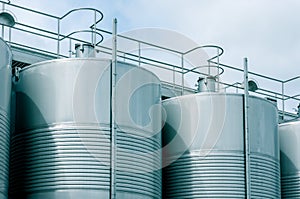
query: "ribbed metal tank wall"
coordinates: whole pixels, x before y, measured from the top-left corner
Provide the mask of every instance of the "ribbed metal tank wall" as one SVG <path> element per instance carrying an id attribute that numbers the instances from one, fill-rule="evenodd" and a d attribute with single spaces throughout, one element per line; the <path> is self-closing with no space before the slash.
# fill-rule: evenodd
<path id="1" fill-rule="evenodd" d="M 8 194 L 8 180 L 9 158 L 9 152 L 10 130 L 10 116 L 11 94 L 11 82 L 12 72 L 11 74 L 12 56 L 11 51 L 9 47 L 6 42 L 0 39 L 0 51 L 1 49 L 0 56 L 0 89 L 1 93 L 0 98 L 0 149 L 0 174 L 1 172 L 0 179 L 0 199 L 6 199 Z"/>
<path id="2" fill-rule="evenodd" d="M 168 99 L 162 102 L 167 117 L 163 133 L 163 144 L 164 148 L 163 165 L 165 168 L 163 172 L 164 194 L 164 198 L 245 198 L 246 194 L 245 187 L 245 172 L 243 95 L 235 94 L 209 93 L 201 93 Z M 279 144 L 277 122 L 277 109 L 275 105 L 263 99 L 255 97 L 249 97 L 249 113 L 250 152 L 251 188 L 251 198 L 280 198 L 280 176 L 279 153 Z"/>
<path id="3" fill-rule="evenodd" d="M 282 198 L 300 198 L 300 154 L 299 156 L 300 148 L 299 144 L 300 140 L 300 120 L 296 121 L 285 123 L 279 125 L 280 144 L 281 166 L 281 180 L 282 194 Z"/>
<path id="4" fill-rule="evenodd" d="M 64 59 L 44 62 L 29 66 L 20 71 L 19 80 L 16 84 L 16 130 L 12 137 L 11 175 L 10 192 L 13 199 L 27 198 L 34 199 L 41 198 L 56 199 L 109 198 L 110 189 L 111 159 L 110 106 L 110 72 L 111 60 L 106 60 L 77 58 L 79 59 Z M 135 198 L 139 199 L 161 198 L 161 155 L 159 151 L 161 146 L 161 120 L 160 99 L 161 93 L 160 82 L 156 76 L 147 70 L 128 64 L 117 62 L 116 105 L 116 129 L 117 133 L 116 148 L 116 198 L 130 199 Z"/>

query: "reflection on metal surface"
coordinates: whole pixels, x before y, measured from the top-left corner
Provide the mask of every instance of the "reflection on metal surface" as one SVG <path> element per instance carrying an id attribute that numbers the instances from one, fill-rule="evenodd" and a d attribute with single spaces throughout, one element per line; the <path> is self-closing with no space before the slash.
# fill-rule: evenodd
<path id="1" fill-rule="evenodd" d="M 300 180 L 300 157 L 299 155 L 300 147 L 299 143 L 300 139 L 299 135 L 300 129 L 300 120 L 291 122 L 280 124 L 279 128 L 281 157 L 281 178 L 282 194 L 282 198 L 300 198 L 300 186 L 299 188 Z"/>
<path id="2" fill-rule="evenodd" d="M 1 49 L 0 58 L 0 92 L 1 90 L 0 99 L 0 146 L 1 150 L 0 157 L 1 155 L 0 162 L 0 167 L 1 171 L 0 180 L 0 199 L 7 199 L 8 189 L 8 180 L 9 158 L 9 149 L 10 127 L 10 110 L 11 102 L 10 104 L 11 96 L 11 75 L 12 77 L 11 71 L 12 57 L 11 52 L 7 44 L 0 38 L 0 51 Z"/>
<path id="3" fill-rule="evenodd" d="M 243 95 L 233 94 L 209 93 L 201 93 L 168 99 L 162 103 L 167 115 L 166 123 L 163 133 L 163 144 L 166 148 L 164 160 L 164 164 L 169 165 L 164 170 L 164 196 L 167 198 L 245 198 L 245 170 L 243 108 Z M 280 176 L 279 153 L 279 144 L 277 128 L 277 108 L 271 103 L 263 99 L 249 96 L 249 116 L 250 150 L 251 194 L 252 198 L 280 198 Z"/>
<path id="4" fill-rule="evenodd" d="M 29 66 L 20 71 L 19 80 L 16 84 L 17 107 L 16 120 L 17 128 L 12 137 L 11 175 L 10 190 L 13 198 L 79 199 L 86 198 L 109 198 L 111 165 L 110 158 L 111 153 L 110 118 L 110 80 L 111 60 L 89 59 L 77 58 L 79 59 L 64 59 L 45 62 Z M 117 67 L 117 90 L 122 89 L 121 93 L 132 91 L 132 93 L 116 96 L 117 118 L 122 118 L 117 120 L 116 171 L 116 197 L 126 199 L 137 198 L 143 199 L 161 198 L 161 156 L 159 152 L 161 145 L 161 134 L 156 128 L 161 126 L 159 109 L 161 92 L 160 83 L 156 76 L 144 69 L 118 62 Z M 138 71 L 139 76 L 133 75 L 132 71 Z M 150 111 L 155 107 L 156 111 Z"/>

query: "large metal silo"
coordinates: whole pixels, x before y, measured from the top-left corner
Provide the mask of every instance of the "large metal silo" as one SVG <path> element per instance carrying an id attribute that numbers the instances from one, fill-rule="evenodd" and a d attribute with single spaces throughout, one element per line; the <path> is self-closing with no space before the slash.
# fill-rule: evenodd
<path id="1" fill-rule="evenodd" d="M 0 146 L 1 150 L 0 155 L 0 198 L 5 199 L 7 198 L 8 190 L 8 180 L 9 158 L 9 151 L 10 129 L 10 116 L 11 94 L 11 79 L 12 75 L 11 71 L 12 57 L 11 51 L 9 47 L 6 42 L 0 39 L 0 47 L 1 51 L 0 56 L 0 93 L 1 91 L 0 100 Z"/>
<path id="2" fill-rule="evenodd" d="M 300 146 L 299 144 L 300 140 L 300 121 L 296 120 L 291 122 L 285 123 L 279 125 L 280 145 L 281 176 L 282 198 L 300 198 L 300 154 L 299 156 Z"/>
<path id="3" fill-rule="evenodd" d="M 165 198 L 246 198 L 246 166 L 244 136 L 245 132 L 244 118 L 243 95 L 239 94 L 230 94 L 206 92 L 202 93 L 171 98 L 163 101 L 163 107 L 166 114 L 166 120 L 163 132 L 163 144 L 164 148 L 163 165 L 165 167 L 163 172 L 164 194 Z M 248 119 L 250 139 L 250 194 L 251 198 L 280 198 L 280 175 L 279 152 L 279 144 L 277 122 L 277 109 L 275 105 L 262 98 L 251 96 L 249 98 Z"/>
<path id="4" fill-rule="evenodd" d="M 19 80 L 16 84 L 16 130 L 12 137 L 11 177 L 10 192 L 13 199 L 31 198 L 63 199 L 102 198 L 109 198 L 111 190 L 115 190 L 115 197 L 127 199 L 136 198 L 161 198 L 161 155 L 159 151 L 161 146 L 161 137 L 160 82 L 156 76 L 145 69 L 128 64 L 119 62 L 116 65 L 116 83 L 115 106 L 115 119 L 116 145 L 112 146 L 111 130 L 112 126 L 111 91 L 111 60 L 91 58 L 75 58 L 48 61 L 29 66 L 21 70 L 19 74 Z"/>

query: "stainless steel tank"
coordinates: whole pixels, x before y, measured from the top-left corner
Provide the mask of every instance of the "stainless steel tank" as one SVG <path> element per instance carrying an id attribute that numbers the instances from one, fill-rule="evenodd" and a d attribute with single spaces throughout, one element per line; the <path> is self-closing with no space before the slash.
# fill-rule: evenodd
<path id="1" fill-rule="evenodd" d="M 12 75 L 11 71 L 12 59 L 12 54 L 10 49 L 6 42 L 0 39 L 0 47 L 1 51 L 0 56 L 0 93 L 1 91 L 0 100 L 0 157 L 0 199 L 6 199 L 8 195 L 8 180 L 9 158 L 9 152 L 10 130 L 10 116 L 11 94 L 11 81 Z"/>
<path id="2" fill-rule="evenodd" d="M 279 125 L 280 144 L 281 166 L 281 178 L 282 194 L 282 198 L 300 198 L 300 154 L 299 156 L 300 146 L 299 144 L 300 140 L 300 121 L 296 120 L 291 122 L 285 123 Z"/>
<path id="3" fill-rule="evenodd" d="M 153 74 L 145 69 L 121 62 L 117 62 L 115 119 L 117 136 L 115 148 L 116 154 L 115 164 L 111 164 L 111 127 L 110 80 L 111 60 L 97 59 L 74 58 L 49 61 L 29 66 L 20 71 L 19 80 L 16 84 L 16 130 L 12 137 L 11 166 L 11 176 L 10 191 L 13 198 L 21 199 L 25 198 L 35 199 L 39 198 L 58 199 L 109 198 L 111 187 L 111 172 L 115 170 L 116 198 L 130 199 L 135 198 L 161 198 L 161 155 L 160 151 L 161 143 L 161 110 L 160 103 L 161 91 L 159 79 Z"/>
<path id="4" fill-rule="evenodd" d="M 172 98 L 163 101 L 163 106 L 166 117 L 166 120 L 163 132 L 163 166 L 165 167 L 163 172 L 164 194 L 164 198 L 245 198 L 246 194 L 245 177 L 244 128 L 243 95 L 237 94 L 212 93 L 208 92 Z M 280 179 L 279 146 L 277 122 L 277 109 L 275 105 L 261 98 L 251 96 L 249 99 L 249 116 L 250 152 L 251 198 L 280 198 Z"/>

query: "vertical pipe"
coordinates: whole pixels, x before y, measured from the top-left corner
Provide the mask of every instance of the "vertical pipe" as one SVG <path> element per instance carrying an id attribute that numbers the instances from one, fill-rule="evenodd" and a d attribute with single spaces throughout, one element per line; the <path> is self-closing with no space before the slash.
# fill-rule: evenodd
<path id="1" fill-rule="evenodd" d="M 218 66 L 217 73 L 217 80 L 218 82 L 217 87 L 217 91 L 221 90 L 220 89 L 220 74 L 219 76 L 220 72 L 220 59 L 219 52 L 219 48 L 217 48 L 217 68 Z"/>
<path id="2" fill-rule="evenodd" d="M 57 28 L 57 58 L 61 57 L 60 56 L 60 19 L 58 19 Z"/>
<path id="3" fill-rule="evenodd" d="M 182 53 L 181 57 L 181 61 L 182 75 L 182 83 L 181 81 L 182 86 L 181 91 L 181 95 L 185 94 L 184 93 L 184 57 Z"/>
<path id="4" fill-rule="evenodd" d="M 249 136 L 248 117 L 248 107 L 249 109 L 248 101 L 249 97 L 248 86 L 248 62 L 247 58 L 244 58 L 244 140 L 245 148 L 244 146 L 245 154 L 245 173 L 246 193 L 246 197 L 247 199 L 251 199 L 251 183 L 250 162 L 250 141 Z"/>
<path id="5" fill-rule="evenodd" d="M 284 86 L 284 82 L 282 82 L 282 121 L 284 121 L 285 113 L 285 106 L 284 93 L 285 91 Z"/>
<path id="6" fill-rule="evenodd" d="M 111 174 L 110 179 L 111 177 L 110 184 L 110 199 L 115 199 L 116 197 L 116 167 L 115 169 L 116 163 L 116 139 L 117 139 L 115 119 L 115 102 L 116 82 L 116 76 L 117 56 L 117 21 L 116 17 L 113 21 L 113 27 L 112 56 L 111 78 L 111 112 L 110 116 L 111 134 Z"/>

